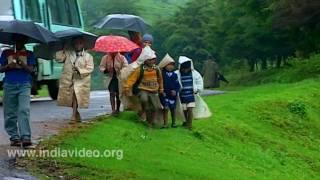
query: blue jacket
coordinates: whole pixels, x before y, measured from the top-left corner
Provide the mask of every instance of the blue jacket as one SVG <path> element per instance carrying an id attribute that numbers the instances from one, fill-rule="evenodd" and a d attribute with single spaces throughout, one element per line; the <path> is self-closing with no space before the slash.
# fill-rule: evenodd
<path id="1" fill-rule="evenodd" d="M 164 87 L 164 91 L 167 97 L 170 97 L 171 95 L 170 91 L 171 92 L 173 90 L 177 92 L 178 93 L 180 89 L 180 84 L 178 79 L 178 75 L 174 72 L 175 71 L 169 72 L 165 70 L 162 71 L 162 72 Z"/>

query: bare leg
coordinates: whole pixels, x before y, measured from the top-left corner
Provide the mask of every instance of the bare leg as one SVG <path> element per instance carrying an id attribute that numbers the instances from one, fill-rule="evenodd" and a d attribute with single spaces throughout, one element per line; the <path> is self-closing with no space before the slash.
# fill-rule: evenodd
<path id="1" fill-rule="evenodd" d="M 164 123 L 162 128 L 168 128 L 168 109 L 164 109 L 163 112 L 163 119 Z"/>
<path id="2" fill-rule="evenodd" d="M 171 114 L 172 124 L 171 126 L 174 128 L 176 128 L 177 127 L 176 122 L 176 121 L 175 117 L 176 119 L 175 114 L 175 109 L 173 108 L 170 109 Z"/>
<path id="3" fill-rule="evenodd" d="M 80 114 L 78 110 L 78 106 L 77 99 L 75 93 L 73 93 L 73 98 L 72 107 L 73 111 L 72 114 L 72 118 L 71 120 L 75 122 L 80 122 L 81 120 Z"/>
<path id="4" fill-rule="evenodd" d="M 194 108 L 188 108 L 187 113 L 188 113 L 187 124 L 187 128 L 191 130 L 192 128 L 193 115 L 193 111 L 191 110 Z"/>
<path id="5" fill-rule="evenodd" d="M 116 113 L 115 112 L 115 105 L 116 107 L 115 100 L 115 93 L 114 92 L 110 92 L 110 101 L 112 110 L 112 114 Z"/>
<path id="6" fill-rule="evenodd" d="M 186 110 L 184 110 L 183 113 L 184 113 L 185 121 L 184 120 L 183 125 L 184 127 L 187 126 L 188 115 L 188 111 Z"/>
<path id="7" fill-rule="evenodd" d="M 116 93 L 116 112 L 119 113 L 120 111 L 121 102 L 120 98 L 119 93 Z"/>

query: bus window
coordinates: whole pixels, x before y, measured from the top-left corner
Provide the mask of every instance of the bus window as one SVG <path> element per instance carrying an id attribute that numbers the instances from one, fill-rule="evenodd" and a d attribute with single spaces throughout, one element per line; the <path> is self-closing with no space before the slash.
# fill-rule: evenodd
<path id="1" fill-rule="evenodd" d="M 12 0 L 1 0 L 0 13 L 0 20 L 10 20 L 14 19 L 13 13 Z"/>
<path id="2" fill-rule="evenodd" d="M 25 7 L 22 10 L 22 18 L 26 20 L 30 20 L 36 22 L 42 22 L 41 14 L 40 9 L 39 1 L 35 0 L 22 0 L 21 3 L 22 3 L 22 7 Z"/>
<path id="3" fill-rule="evenodd" d="M 54 24 L 72 26 L 79 27 L 81 26 L 80 17 L 80 16 L 77 4 L 77 0 L 50 0 L 49 2 L 49 6 L 51 14 L 52 23 Z"/>

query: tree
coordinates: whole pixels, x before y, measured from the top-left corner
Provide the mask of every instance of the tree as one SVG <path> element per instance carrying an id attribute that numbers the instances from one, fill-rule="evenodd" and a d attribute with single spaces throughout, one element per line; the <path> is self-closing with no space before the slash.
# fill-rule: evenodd
<path id="1" fill-rule="evenodd" d="M 274 9 L 274 13 L 273 17 L 274 21 L 273 23 L 275 29 L 285 30 L 291 34 L 291 38 L 296 45 L 296 50 L 300 51 L 302 54 L 306 55 L 320 49 L 319 41 L 320 39 L 319 31 L 320 29 L 320 1 L 316 0 L 304 0 L 296 1 L 282 0 L 274 1 L 270 6 L 270 8 Z"/>
<path id="2" fill-rule="evenodd" d="M 190 0 L 185 7 L 181 8 L 175 16 L 168 20 L 160 20 L 155 28 L 154 33 L 160 44 L 156 47 L 159 48 L 161 53 L 169 52 L 175 56 L 183 54 L 188 56 L 196 60 L 204 60 L 209 54 L 220 60 L 220 64 L 228 65 L 239 60 L 246 60 L 250 66 L 250 70 L 254 70 L 257 63 L 260 63 L 262 70 L 268 68 L 268 60 L 276 60 L 279 67 L 282 59 L 294 55 L 297 51 L 301 51 L 305 54 L 309 54 L 319 49 L 319 36 L 320 2 L 315 0 L 304 0 L 300 1 L 282 0 L 219 0 L 206 0 L 202 1 Z M 195 61 L 201 67 L 202 61 Z"/>

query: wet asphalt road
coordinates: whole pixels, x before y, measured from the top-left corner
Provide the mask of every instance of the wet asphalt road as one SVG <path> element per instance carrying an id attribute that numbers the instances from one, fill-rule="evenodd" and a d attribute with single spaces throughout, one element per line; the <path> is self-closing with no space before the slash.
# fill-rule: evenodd
<path id="1" fill-rule="evenodd" d="M 53 101 L 49 98 L 39 98 L 37 99 L 33 99 L 31 105 L 31 117 L 32 139 L 35 143 L 36 142 L 41 139 L 58 133 L 63 126 L 67 125 L 71 116 L 71 108 L 64 107 L 60 107 L 56 105 L 56 101 Z M 9 137 L 6 133 L 3 127 L 4 122 L 3 115 L 3 108 L 4 107 L 0 106 L 0 122 L 1 126 L 0 137 L 0 179 L 14 180 L 17 179 L 34 180 L 32 179 L 36 179 L 23 170 L 16 169 L 13 165 L 14 159 L 9 158 L 7 152 L 8 149 L 16 149 L 9 146 Z M 91 93 L 91 99 L 89 109 L 81 109 L 80 111 L 82 118 L 86 121 L 95 117 L 106 114 L 111 112 L 111 108 L 108 102 L 109 94 L 105 91 L 96 91 Z"/>
<path id="2" fill-rule="evenodd" d="M 41 128 L 39 128 L 39 124 L 47 123 L 52 124 L 56 123 L 59 124 L 63 123 L 67 123 L 71 116 L 71 108 L 65 107 L 60 107 L 56 105 L 56 101 L 53 101 L 49 98 L 40 98 L 32 100 L 31 106 L 31 120 L 32 130 L 33 136 L 32 134 L 32 139 L 37 139 L 39 135 L 43 136 L 44 135 Z M 85 120 L 94 118 L 94 117 L 110 113 L 111 108 L 108 102 L 109 94 L 105 91 L 96 91 L 91 93 L 90 98 L 91 98 L 89 108 L 87 109 L 80 109 L 81 118 Z M 4 122 L 3 115 L 3 108 L 4 107 L 0 106 L 0 123 L 2 124 L 0 134 L 0 145 L 8 144 L 8 137 L 5 132 L 3 126 Z"/>
<path id="3" fill-rule="evenodd" d="M 47 137 L 51 135 L 57 134 L 61 128 L 67 124 L 71 116 L 71 108 L 59 107 L 56 105 L 56 101 L 53 101 L 49 98 L 41 98 L 37 99 L 34 99 L 31 104 L 31 118 L 32 138 L 35 143 L 42 138 Z M 9 145 L 8 137 L 3 127 L 4 122 L 3 115 L 3 108 L 4 107 L 0 106 L 0 122 L 1 126 L 0 137 L 0 179 L 14 180 L 14 178 L 21 179 L 31 180 L 36 179 L 24 171 L 15 169 L 10 162 L 14 161 L 8 157 L 7 152 L 8 149 L 12 149 Z M 88 109 L 81 109 L 80 112 L 81 116 L 84 121 L 88 121 L 93 118 L 103 115 L 111 113 L 111 107 L 109 103 L 109 94 L 105 91 L 95 91 L 91 92 L 90 101 L 90 105 Z M 206 90 L 201 94 L 204 96 L 211 95 L 215 95 L 225 93 L 221 91 Z"/>

